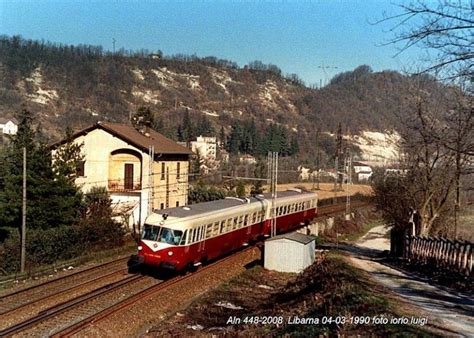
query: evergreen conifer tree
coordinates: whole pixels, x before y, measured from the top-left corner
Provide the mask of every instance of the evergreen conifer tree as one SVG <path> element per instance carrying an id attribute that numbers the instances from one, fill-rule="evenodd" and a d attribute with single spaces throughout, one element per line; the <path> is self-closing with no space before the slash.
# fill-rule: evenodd
<path id="1" fill-rule="evenodd" d="M 23 157 L 23 147 L 26 147 L 27 159 L 27 227 L 48 228 L 63 225 L 70 225 L 77 219 L 81 202 L 81 196 L 72 182 L 62 175 L 56 175 L 52 167 L 51 153 L 46 144 L 37 142 L 36 138 L 39 133 L 32 128 L 33 120 L 32 114 L 26 110 L 22 110 L 17 117 L 19 124 L 17 134 L 12 137 L 12 141 L 5 150 L 3 166 L 0 172 L 2 176 L 0 180 L 0 224 L 11 227 L 19 227 L 21 223 L 22 203 Z"/>

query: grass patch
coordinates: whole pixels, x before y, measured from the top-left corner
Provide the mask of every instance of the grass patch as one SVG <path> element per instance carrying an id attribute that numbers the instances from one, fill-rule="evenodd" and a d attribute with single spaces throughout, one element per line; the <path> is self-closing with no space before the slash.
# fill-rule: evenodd
<path id="1" fill-rule="evenodd" d="M 362 224 L 358 231 L 352 233 L 345 236 L 344 239 L 345 240 L 353 242 L 357 240 L 363 236 L 367 233 L 373 228 L 384 224 L 384 223 L 382 219 L 376 219 L 369 222 L 365 223 Z"/>
<path id="2" fill-rule="evenodd" d="M 319 264 L 314 265 L 307 270 L 294 281 L 289 283 L 276 298 L 277 302 L 305 303 L 308 308 L 301 317 L 331 318 L 344 317 L 346 321 L 343 325 L 337 322 L 318 325 L 289 325 L 277 331 L 277 334 L 289 334 L 299 336 L 311 336 L 323 334 L 362 335 L 406 335 L 431 336 L 419 327 L 407 325 L 376 325 L 371 322 L 367 324 L 356 323 L 356 318 L 365 317 L 371 318 L 378 317 L 400 317 L 391 301 L 375 290 L 376 286 L 359 270 L 348 264 L 343 257 L 336 254 L 331 254 Z"/>
<path id="3" fill-rule="evenodd" d="M 170 332 L 179 332 L 182 336 L 196 335 L 197 331 L 191 327 L 199 326 L 199 333 L 203 335 L 258 336 L 300 336 L 339 335 L 354 336 L 359 335 L 368 336 L 434 336 L 421 326 L 399 325 L 382 325 L 350 323 L 349 318 L 357 316 L 377 317 L 384 316 L 388 318 L 401 316 L 393 303 L 385 296 L 385 290 L 379 290 L 365 273 L 349 265 L 343 256 L 334 254 L 319 257 L 317 262 L 300 274 L 291 274 L 265 270 L 258 266 L 248 270 L 212 291 L 198 298 L 182 313 L 169 317 L 151 330 L 150 334 L 158 336 L 165 335 Z M 328 323 L 293 325 L 288 321 L 296 316 L 302 318 L 345 317 L 347 322 L 343 324 L 334 322 Z M 265 324 L 244 322 L 244 318 L 254 318 L 273 317 L 283 317 L 282 323 Z M 229 318 L 240 318 L 241 323 L 228 323 Z M 226 303 L 227 307 L 221 305 Z"/>

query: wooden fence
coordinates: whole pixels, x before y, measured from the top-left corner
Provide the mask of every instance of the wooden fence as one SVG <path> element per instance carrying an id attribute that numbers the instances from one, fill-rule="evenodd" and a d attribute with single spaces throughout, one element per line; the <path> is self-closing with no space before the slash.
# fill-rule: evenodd
<path id="1" fill-rule="evenodd" d="M 425 264 L 433 265 L 434 267 L 447 269 L 467 276 L 471 276 L 473 268 L 473 243 L 465 241 L 454 241 L 442 238 L 437 238 L 413 236 L 406 235 L 405 239 L 404 248 L 404 257 L 413 261 Z"/>

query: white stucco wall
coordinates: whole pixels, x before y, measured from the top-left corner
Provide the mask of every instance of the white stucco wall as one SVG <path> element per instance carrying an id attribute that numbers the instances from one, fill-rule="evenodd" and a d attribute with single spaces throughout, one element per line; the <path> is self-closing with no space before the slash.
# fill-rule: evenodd
<path id="1" fill-rule="evenodd" d="M 282 272 L 299 273 L 314 262 L 315 258 L 315 240 L 305 245 L 299 242 L 283 238 L 281 239 L 270 240 L 265 242 L 264 257 L 264 266 L 266 269 L 278 271 Z"/>
<path id="2" fill-rule="evenodd" d="M 166 180 L 161 180 L 161 163 L 165 163 L 165 169 L 169 172 L 168 179 L 168 201 L 169 207 L 174 207 L 178 201 L 180 206 L 187 204 L 188 177 L 189 165 L 188 161 L 180 161 L 180 179 L 177 178 L 177 160 L 167 160 L 165 156 L 156 160 L 153 167 L 153 179 L 149 182 L 149 154 L 101 129 L 97 128 L 84 135 L 77 137 L 74 142 L 82 145 L 82 153 L 84 157 L 84 176 L 76 178 L 76 183 L 84 193 L 89 192 L 92 187 L 97 186 L 108 187 L 108 180 L 121 180 L 119 186 L 123 190 L 124 174 L 123 166 L 129 162 L 134 165 L 134 179 L 141 180 L 141 190 L 128 191 L 110 191 L 113 203 L 123 202 L 128 204 L 135 201 L 139 201 L 139 206 L 133 210 L 133 218 L 135 222 L 144 223 L 149 211 L 149 199 L 151 195 L 150 183 L 154 186 L 153 207 L 157 208 L 166 201 Z M 141 157 L 141 162 L 131 156 L 125 156 L 120 154 L 111 156 L 111 152 L 122 150 L 130 150 Z M 115 162 L 111 165 L 111 158 Z"/>

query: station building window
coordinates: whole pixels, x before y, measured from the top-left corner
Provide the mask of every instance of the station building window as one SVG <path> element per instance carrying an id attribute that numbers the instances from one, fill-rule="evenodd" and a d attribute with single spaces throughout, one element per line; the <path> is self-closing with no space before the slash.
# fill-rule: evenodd
<path id="1" fill-rule="evenodd" d="M 85 161 L 79 161 L 77 162 L 76 171 L 76 176 L 79 177 L 84 177 L 85 175 Z"/>

